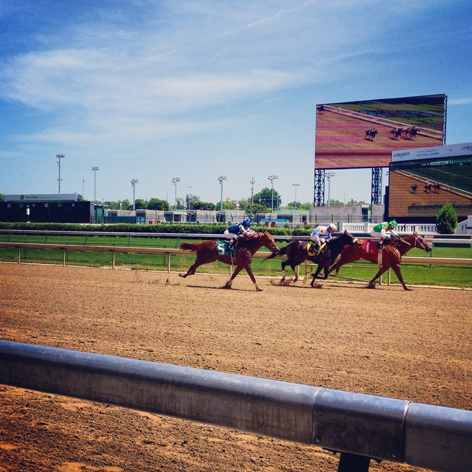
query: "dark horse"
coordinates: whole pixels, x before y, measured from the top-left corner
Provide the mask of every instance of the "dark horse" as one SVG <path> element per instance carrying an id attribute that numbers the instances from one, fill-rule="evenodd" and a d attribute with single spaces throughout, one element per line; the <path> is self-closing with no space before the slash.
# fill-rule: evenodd
<path id="1" fill-rule="evenodd" d="M 378 132 L 374 127 L 373 129 L 366 131 L 364 139 L 367 140 L 367 139 L 372 141 L 372 139 L 373 141 L 378 133 Z"/>
<path id="2" fill-rule="evenodd" d="M 285 266 L 290 265 L 295 274 L 294 283 L 299 279 L 295 271 L 296 266 L 300 265 L 307 260 L 319 264 L 316 272 L 312 275 L 313 279 L 310 285 L 313 287 L 314 281 L 323 268 L 325 271 L 325 280 L 327 277 L 327 272 L 329 267 L 335 260 L 346 244 L 356 244 L 357 239 L 345 230 L 344 233 L 329 240 L 322 248 L 318 255 L 310 256 L 307 251 L 307 242 L 303 241 L 297 240 L 280 249 L 278 253 L 274 253 L 263 260 L 271 259 L 279 255 L 286 255 L 287 259 L 281 263 L 283 273 L 283 277 L 280 283 L 281 285 L 285 280 Z"/>
<path id="3" fill-rule="evenodd" d="M 251 269 L 252 258 L 257 250 L 264 246 L 277 255 L 279 250 L 272 236 L 266 231 L 248 235 L 246 240 L 240 239 L 236 247 L 236 254 L 234 258 L 236 267 L 234 272 L 223 288 L 230 289 L 234 278 L 238 275 L 241 270 L 245 269 L 252 281 L 255 285 L 256 291 L 261 291 L 257 284 Z M 197 268 L 201 265 L 213 262 L 217 260 L 233 266 L 233 257 L 226 255 L 220 255 L 217 250 L 217 241 L 211 240 L 192 243 L 180 243 L 179 248 L 183 250 L 187 250 L 196 251 L 197 255 L 195 263 L 191 266 L 186 274 L 178 274 L 182 277 L 186 277 L 194 274 Z"/>
<path id="4" fill-rule="evenodd" d="M 381 267 L 375 276 L 369 283 L 368 288 L 375 288 L 375 280 L 381 276 L 387 269 L 392 268 L 405 290 L 411 290 L 405 284 L 400 269 L 401 257 L 411 249 L 416 248 L 422 249 L 428 253 L 432 251 L 432 245 L 416 232 L 412 235 L 404 238 L 397 238 L 390 244 L 383 247 L 382 254 L 382 263 Z M 359 247 L 346 247 L 342 252 L 339 261 L 331 267 L 328 273 L 335 271 L 335 276 L 337 275 L 341 266 L 362 259 L 378 264 L 378 251 L 367 251 L 366 243 L 376 245 L 375 242 L 359 240 Z"/>
<path id="5" fill-rule="evenodd" d="M 391 135 L 392 133 L 392 139 L 397 139 L 397 140 L 402 138 L 402 133 L 403 129 L 400 127 L 396 127 L 398 128 L 393 128 L 390 132 Z"/>

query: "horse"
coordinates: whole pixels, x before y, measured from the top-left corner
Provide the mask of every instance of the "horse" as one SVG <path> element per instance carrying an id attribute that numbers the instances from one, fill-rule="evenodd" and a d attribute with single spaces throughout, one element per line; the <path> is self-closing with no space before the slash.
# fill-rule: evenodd
<path id="1" fill-rule="evenodd" d="M 392 139 L 396 139 L 397 140 L 402 138 L 402 131 L 403 131 L 401 127 L 396 127 L 398 128 L 393 128 L 390 132 L 391 135 L 392 133 Z"/>
<path id="2" fill-rule="evenodd" d="M 375 276 L 369 283 L 368 288 L 375 288 L 375 280 L 379 278 L 387 269 L 392 268 L 405 290 L 412 290 L 405 285 L 400 269 L 401 257 L 411 249 L 415 248 L 419 248 L 428 253 L 432 251 L 432 245 L 416 232 L 412 235 L 404 238 L 397 238 L 390 244 L 383 247 L 382 254 L 382 263 L 381 267 Z M 340 267 L 348 263 L 363 259 L 376 264 L 378 263 L 378 251 L 371 252 L 367 250 L 366 243 L 375 244 L 376 242 L 359 240 L 360 247 L 346 247 L 342 252 L 339 261 L 330 268 L 328 274 L 334 271 L 334 276 L 338 275 Z"/>
<path id="3" fill-rule="evenodd" d="M 273 259 L 277 255 L 286 255 L 287 259 L 282 262 L 283 277 L 280 282 L 281 286 L 284 283 L 286 275 L 285 268 L 288 264 L 296 274 L 292 282 L 296 282 L 298 278 L 295 268 L 307 260 L 318 264 L 317 270 L 313 276 L 312 286 L 315 279 L 323 268 L 326 273 L 329 267 L 335 260 L 346 244 L 356 244 L 357 239 L 353 237 L 349 232 L 345 231 L 341 235 L 331 238 L 322 248 L 318 255 L 309 255 L 307 249 L 307 242 L 298 240 L 292 242 L 283 248 L 279 249 L 279 253 L 274 253 L 263 260 Z"/>
<path id="4" fill-rule="evenodd" d="M 178 247 L 182 250 L 189 250 L 196 251 L 197 256 L 194 264 L 188 270 L 186 274 L 178 274 L 184 278 L 195 273 L 196 269 L 201 265 L 213 262 L 217 260 L 227 264 L 232 265 L 234 260 L 236 267 L 234 272 L 223 288 L 230 289 L 233 281 L 240 271 L 244 268 L 250 277 L 255 286 L 256 291 L 263 291 L 258 286 L 251 269 L 252 257 L 263 245 L 275 254 L 277 254 L 279 250 L 272 236 L 266 231 L 257 233 L 255 232 L 246 236 L 244 240 L 240 239 L 235 249 L 235 256 L 219 254 L 217 248 L 217 241 L 204 241 L 192 243 L 181 243 Z"/>
<path id="5" fill-rule="evenodd" d="M 368 130 L 366 131 L 364 139 L 367 140 L 367 139 L 373 141 L 378 133 L 378 131 L 374 128 L 370 130 Z"/>

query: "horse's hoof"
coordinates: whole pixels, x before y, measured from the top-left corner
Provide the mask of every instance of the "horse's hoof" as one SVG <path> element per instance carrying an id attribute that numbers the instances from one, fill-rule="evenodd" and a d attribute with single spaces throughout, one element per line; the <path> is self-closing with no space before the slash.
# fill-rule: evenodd
<path id="1" fill-rule="evenodd" d="M 186 276 L 186 274 L 178 274 L 180 277 L 185 278 Z"/>
<path id="2" fill-rule="evenodd" d="M 413 291 L 413 289 L 408 287 L 405 287 L 404 290 L 407 291 Z"/>
<path id="3" fill-rule="evenodd" d="M 376 285 L 374 284 L 370 284 L 365 288 L 370 289 L 375 289 L 376 287 Z"/>

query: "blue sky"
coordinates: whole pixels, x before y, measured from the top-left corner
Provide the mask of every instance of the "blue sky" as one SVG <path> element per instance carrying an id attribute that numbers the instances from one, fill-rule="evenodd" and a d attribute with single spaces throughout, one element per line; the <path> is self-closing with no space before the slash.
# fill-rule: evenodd
<path id="1" fill-rule="evenodd" d="M 448 97 L 447 144 L 472 142 L 472 3 L 468 0 L 423 0 L 386 2 L 382 0 L 329 0 L 222 1 L 72 0 L 0 0 L 0 193 L 58 193 L 56 153 L 66 155 L 61 161 L 61 193 L 83 193 L 87 199 L 94 199 L 94 166 L 101 168 L 97 173 L 96 195 L 98 200 L 132 200 L 131 179 L 138 179 L 135 198 L 174 200 L 175 190 L 171 179 L 178 176 L 177 197 L 184 197 L 188 192 L 210 202 L 220 202 L 221 187 L 217 176 L 226 175 L 222 197 L 237 200 L 251 197 L 251 178 L 255 179 L 254 192 L 270 186 L 269 175 L 278 175 L 273 187 L 281 194 L 283 205 L 296 199 L 302 202 L 312 201 L 316 115 L 315 104 L 445 93 Z M 370 202 L 371 170 L 337 170 L 330 187 L 331 198 L 346 201 L 352 199 Z"/>

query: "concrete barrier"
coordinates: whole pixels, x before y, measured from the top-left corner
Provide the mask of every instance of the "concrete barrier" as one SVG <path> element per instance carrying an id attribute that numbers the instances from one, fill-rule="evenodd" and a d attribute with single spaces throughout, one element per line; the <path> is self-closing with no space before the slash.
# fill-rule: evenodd
<path id="1" fill-rule="evenodd" d="M 387 460 L 447 472 L 463 472 L 472 470 L 472 411 L 462 410 L 408 402 L 409 401 L 327 389 L 317 387 L 192 368 L 4 341 L 0 341 L 0 383 L 13 386 L 100 402 L 217 425 L 317 446 L 341 452 L 340 470 L 368 470 L 370 459 Z M 364 459 L 362 468 L 350 466 L 352 457 Z"/>

